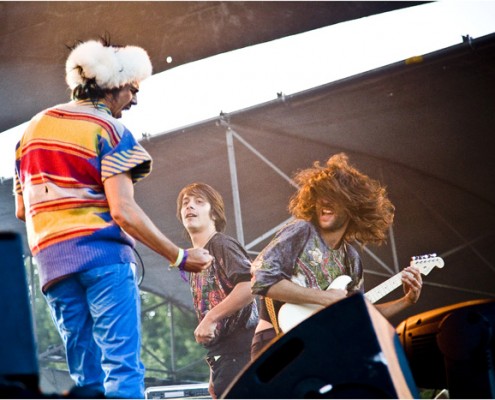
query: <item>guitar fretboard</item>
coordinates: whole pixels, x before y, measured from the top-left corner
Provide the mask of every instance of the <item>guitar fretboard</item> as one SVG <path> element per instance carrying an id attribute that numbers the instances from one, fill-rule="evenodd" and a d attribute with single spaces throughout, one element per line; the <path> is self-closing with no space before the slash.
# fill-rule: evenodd
<path id="1" fill-rule="evenodd" d="M 369 291 L 365 293 L 365 297 L 372 303 L 374 303 L 394 290 L 398 287 L 402 285 L 401 274 L 397 274 Z"/>
<path id="2" fill-rule="evenodd" d="M 365 293 L 365 297 L 372 303 L 374 303 L 382 298 L 397 288 L 402 285 L 401 273 L 398 273 L 369 291 Z M 444 264 L 443 258 L 433 256 L 424 256 L 414 257 L 411 264 L 418 268 L 423 275 L 428 275 L 434 267 L 442 268 Z"/>

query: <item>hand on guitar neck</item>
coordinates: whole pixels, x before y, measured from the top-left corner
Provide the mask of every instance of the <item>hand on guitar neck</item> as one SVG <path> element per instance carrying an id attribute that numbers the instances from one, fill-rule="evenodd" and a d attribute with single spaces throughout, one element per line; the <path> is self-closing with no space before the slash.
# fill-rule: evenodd
<path id="1" fill-rule="evenodd" d="M 278 320 L 281 331 L 285 333 L 315 313 L 325 308 L 318 304 L 296 304 L 286 303 L 280 309 L 278 315 Z M 382 298 L 397 288 L 402 285 L 402 272 L 393 276 L 371 290 L 364 294 L 367 300 L 374 303 Z M 442 268 L 444 265 L 444 260 L 434 254 L 429 255 L 417 256 L 411 258 L 410 266 L 416 268 L 424 275 L 428 275 L 434 267 Z M 332 289 L 346 289 L 347 285 L 351 282 L 351 278 L 346 275 L 342 275 L 333 280 L 327 290 Z"/>

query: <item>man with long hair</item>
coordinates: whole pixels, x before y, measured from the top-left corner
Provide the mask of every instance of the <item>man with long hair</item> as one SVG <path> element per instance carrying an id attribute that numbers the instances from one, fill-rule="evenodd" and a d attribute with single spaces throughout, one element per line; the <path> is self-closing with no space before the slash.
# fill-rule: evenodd
<path id="1" fill-rule="evenodd" d="M 250 272 L 251 262 L 245 249 L 233 238 L 223 233 L 226 223 L 223 199 L 219 193 L 209 185 L 202 183 L 193 183 L 183 188 L 177 198 L 177 216 L 185 228 L 195 248 L 206 248 L 213 257 L 213 261 L 210 267 L 200 272 L 189 274 L 189 281 L 193 298 L 193 303 L 199 323 L 194 333 L 197 342 L 203 345 L 207 350 L 206 360 L 210 367 L 210 379 L 209 392 L 214 399 L 219 397 L 242 369 L 250 360 L 250 348 L 258 318 L 257 305 L 250 289 Z"/>
<path id="2" fill-rule="evenodd" d="M 65 347 L 69 372 L 77 388 L 83 388 L 89 397 L 103 395 L 109 398 L 144 398 L 144 367 L 140 358 L 141 335 L 139 290 L 134 278 L 134 239 L 138 240 L 180 268 L 197 272 L 208 266 L 212 259 L 204 249 L 182 250 L 163 235 L 135 201 L 133 184 L 148 175 L 151 169 L 151 158 L 125 126 L 119 121 L 123 111 L 136 104 L 140 82 L 151 75 L 152 68 L 150 60 L 144 49 L 134 46 L 114 46 L 103 40 L 79 43 L 72 49 L 66 63 L 66 80 L 72 93 L 72 101 L 42 111 L 31 120 L 16 149 L 15 193 L 16 199 L 16 216 L 26 222 L 29 247 L 37 263 L 41 287 Z"/>
<path id="3" fill-rule="evenodd" d="M 253 339 L 252 352 L 253 358 L 281 332 L 278 324 L 277 313 L 283 303 L 314 304 L 325 307 L 335 303 L 354 292 L 363 292 L 363 269 L 359 253 L 350 243 L 357 241 L 362 245 L 370 243 L 382 244 L 393 221 L 394 207 L 388 198 L 384 187 L 349 164 L 347 155 L 342 153 L 331 156 L 323 166 L 317 161 L 309 168 L 296 173 L 295 181 L 300 188 L 290 200 L 289 210 L 295 219 L 280 230 L 252 264 L 252 293 L 262 296 L 259 322 Z M 377 309 L 386 317 L 390 317 L 416 303 L 420 295 L 422 283 L 421 274 L 416 267 L 406 267 L 402 273 L 404 296 L 394 301 L 376 305 Z M 329 289 L 330 284 L 340 275 L 348 275 L 352 279 L 345 289 Z"/>

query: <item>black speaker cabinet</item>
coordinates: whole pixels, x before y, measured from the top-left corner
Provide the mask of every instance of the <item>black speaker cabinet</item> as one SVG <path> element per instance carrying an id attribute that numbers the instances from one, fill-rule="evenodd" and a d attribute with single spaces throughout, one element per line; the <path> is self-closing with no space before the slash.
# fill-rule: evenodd
<path id="1" fill-rule="evenodd" d="M 18 387 L 27 390 L 38 391 L 39 372 L 33 326 L 25 269 L 23 260 L 22 243 L 20 235 L 12 232 L 0 232 L 0 315 L 2 319 L 2 327 L 0 331 L 0 379 L 3 385 L 13 388 Z"/>
<path id="2" fill-rule="evenodd" d="M 394 329 L 389 323 L 362 294 L 355 294 L 315 314 L 295 327 L 275 341 L 243 370 L 221 397 L 226 398 L 379 398 L 419 398 L 419 393 L 414 382 L 402 348 Z"/>
<path id="3" fill-rule="evenodd" d="M 450 398 L 495 398 L 495 298 L 470 300 L 424 312 L 408 318 L 398 325 L 397 332 L 402 344 L 414 378 L 419 387 L 433 389 L 448 389 Z"/>

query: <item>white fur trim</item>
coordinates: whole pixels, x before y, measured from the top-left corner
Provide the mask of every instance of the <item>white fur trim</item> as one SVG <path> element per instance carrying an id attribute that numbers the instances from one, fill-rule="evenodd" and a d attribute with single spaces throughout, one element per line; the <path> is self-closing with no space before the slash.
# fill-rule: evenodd
<path id="1" fill-rule="evenodd" d="M 97 85 L 104 89 L 110 89 L 117 88 L 132 82 L 139 82 L 149 77 L 152 72 L 152 66 L 148 55 L 145 50 L 137 46 L 115 47 L 107 47 L 97 41 L 92 40 L 80 44 L 71 52 L 66 62 L 66 81 L 71 90 L 79 85 L 84 83 L 86 79 L 91 79 L 95 77 Z"/>

